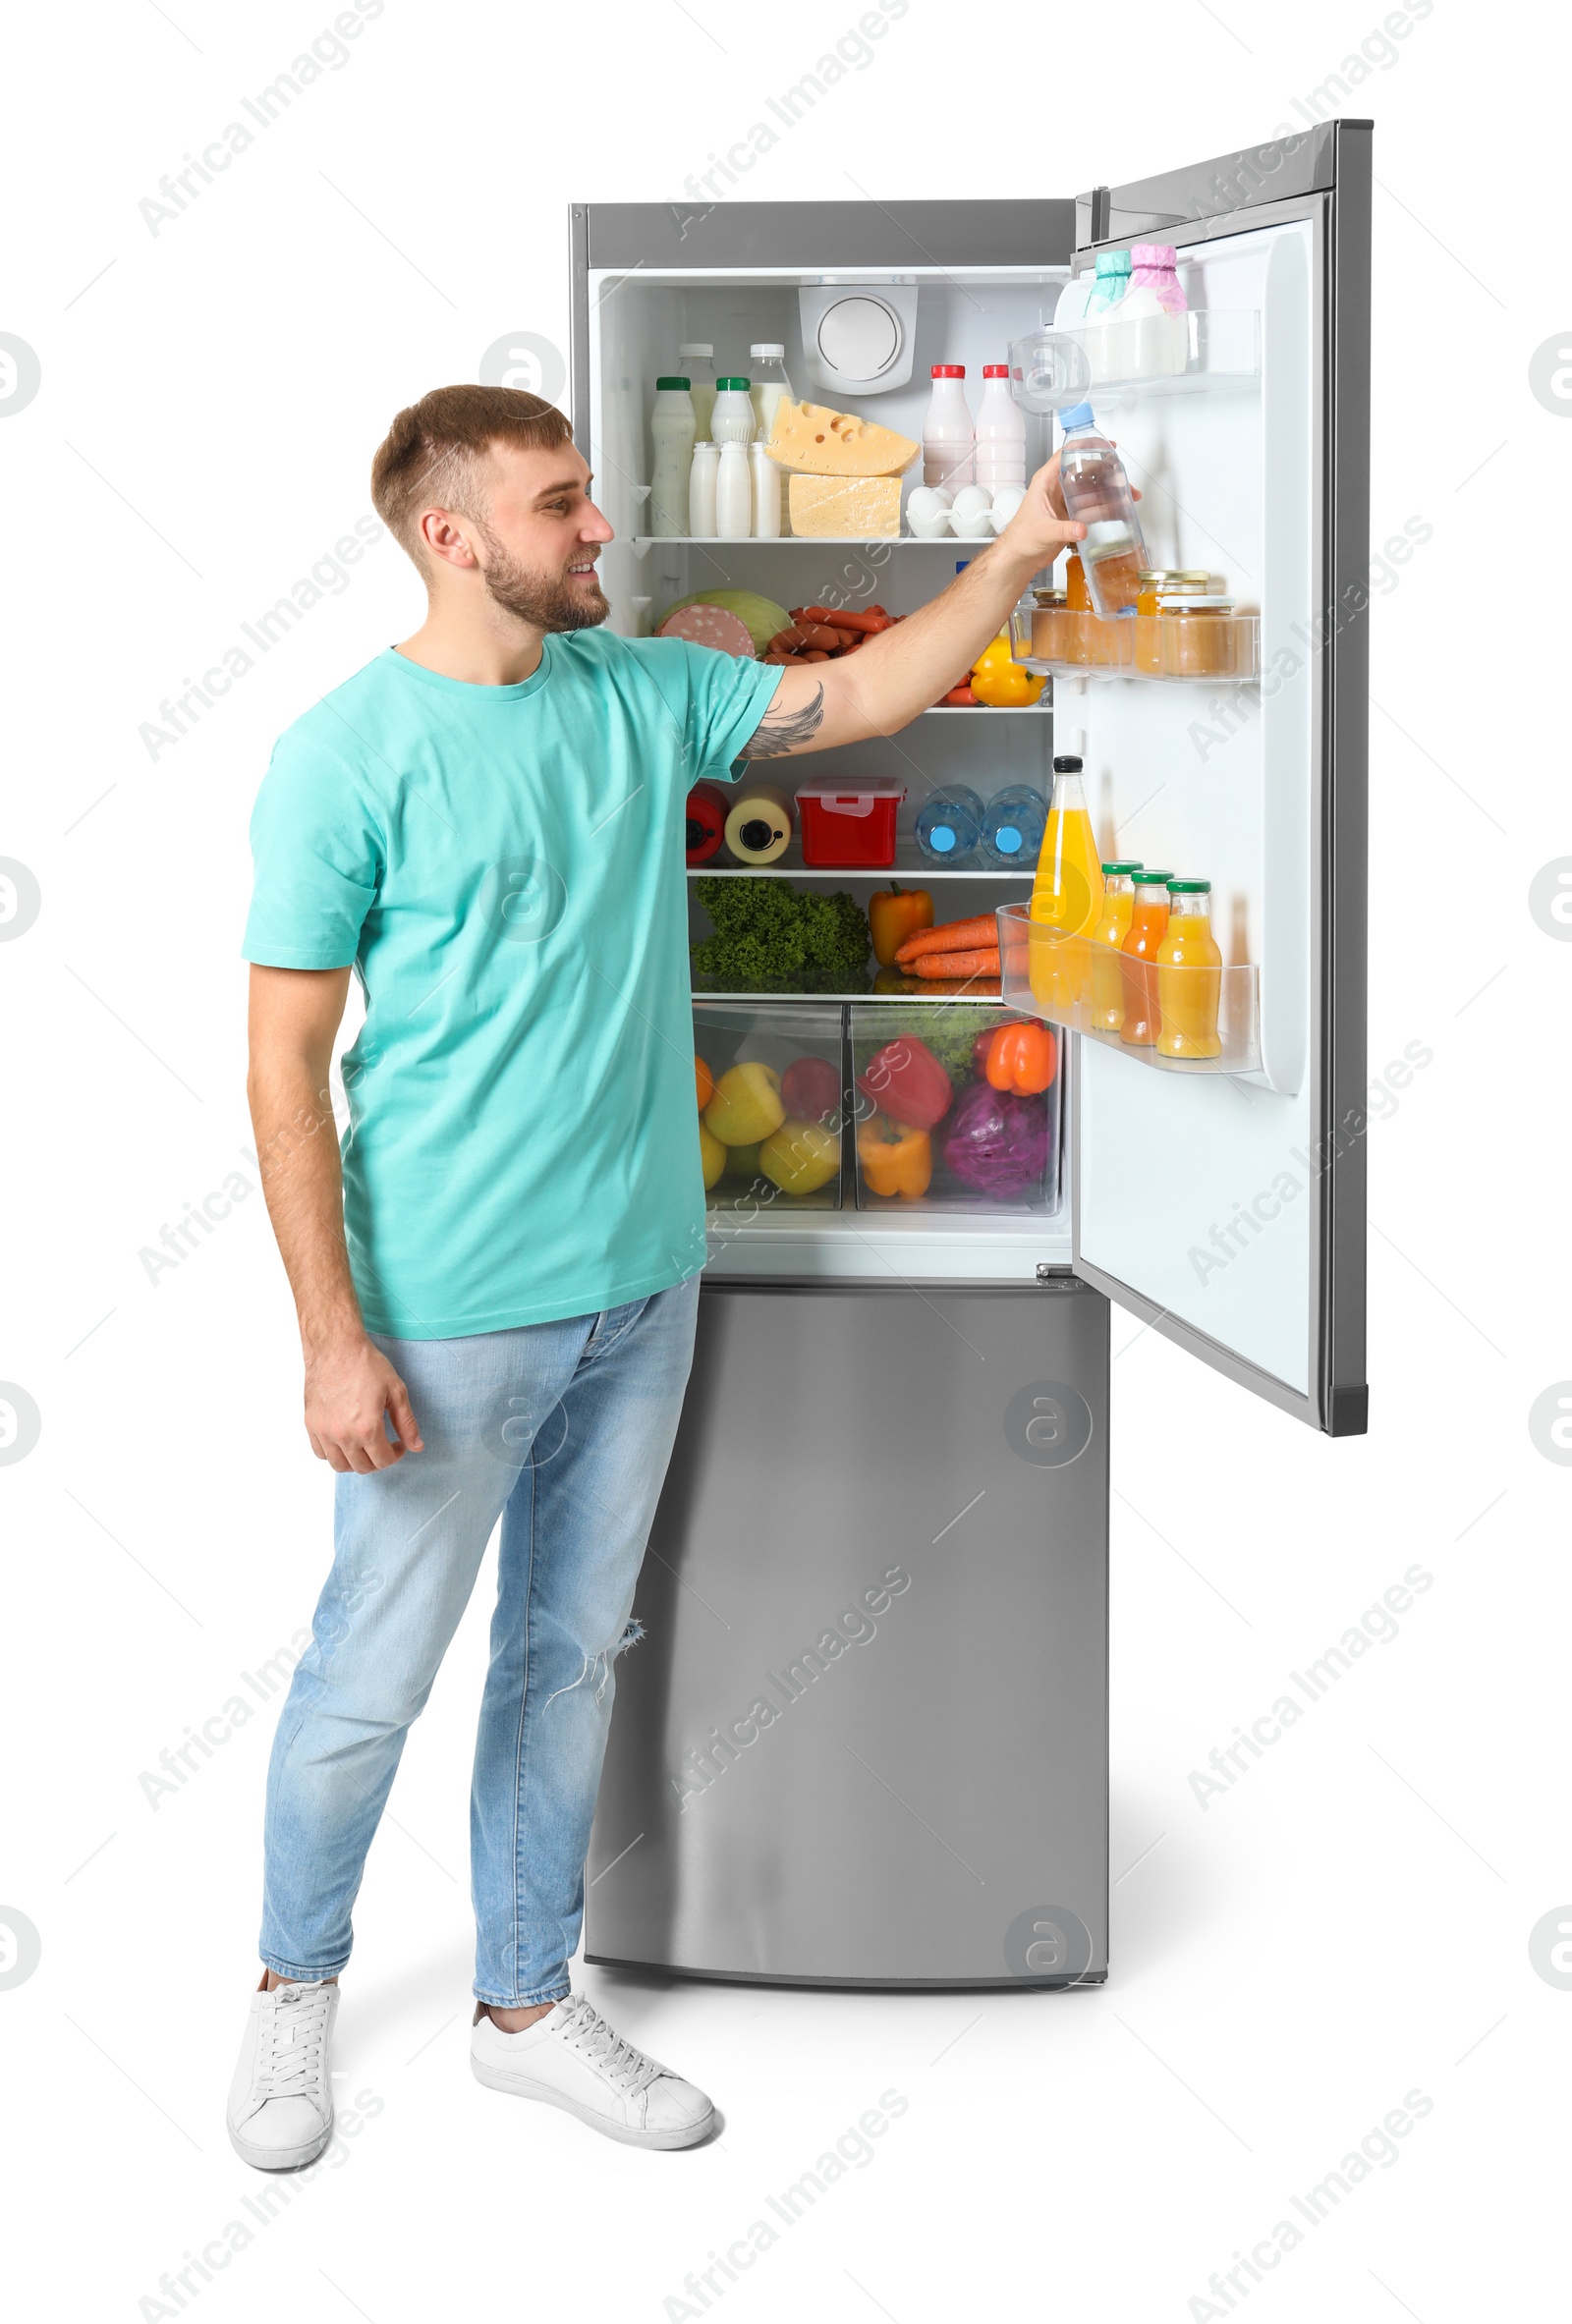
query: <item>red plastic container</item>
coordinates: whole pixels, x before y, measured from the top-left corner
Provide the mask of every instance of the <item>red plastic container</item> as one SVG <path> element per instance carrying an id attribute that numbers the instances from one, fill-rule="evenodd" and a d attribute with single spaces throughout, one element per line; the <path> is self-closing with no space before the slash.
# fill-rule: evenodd
<path id="1" fill-rule="evenodd" d="M 701 783 L 690 792 L 686 804 L 686 862 L 690 867 L 702 864 L 716 855 L 721 848 L 726 817 L 731 803 L 724 793 L 712 784 Z"/>
<path id="2" fill-rule="evenodd" d="M 906 797 L 905 785 L 890 779 L 835 784 L 827 780 L 800 785 L 796 793 L 803 859 L 806 866 L 824 868 L 890 868 L 895 862 L 897 809 Z"/>

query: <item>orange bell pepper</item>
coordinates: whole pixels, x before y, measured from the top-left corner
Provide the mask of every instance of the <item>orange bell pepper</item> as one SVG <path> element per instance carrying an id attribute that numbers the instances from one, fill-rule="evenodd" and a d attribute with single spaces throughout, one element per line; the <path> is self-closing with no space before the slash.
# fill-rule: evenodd
<path id="1" fill-rule="evenodd" d="M 989 1041 L 984 1065 L 985 1079 L 991 1087 L 1019 1095 L 1034 1095 L 1045 1090 L 1053 1080 L 1057 1065 L 1057 1041 L 1049 1027 L 1036 1021 L 1022 1021 L 997 1027 Z"/>
<path id="2" fill-rule="evenodd" d="M 870 898 L 869 913 L 873 952 L 879 967 L 888 968 L 894 965 L 897 952 L 908 937 L 933 924 L 934 909 L 931 893 L 921 889 L 902 889 L 892 881 L 889 891 L 877 891 Z"/>
<path id="3" fill-rule="evenodd" d="M 869 1190 L 876 1195 L 918 1198 L 928 1190 L 932 1171 L 931 1142 L 928 1131 L 916 1129 L 876 1113 L 858 1126 L 857 1150 Z"/>

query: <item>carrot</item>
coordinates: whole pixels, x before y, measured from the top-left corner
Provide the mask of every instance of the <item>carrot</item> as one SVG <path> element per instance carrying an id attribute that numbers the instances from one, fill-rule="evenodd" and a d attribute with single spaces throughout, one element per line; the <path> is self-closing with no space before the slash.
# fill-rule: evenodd
<path id="1" fill-rule="evenodd" d="M 927 954 L 909 963 L 908 972 L 925 979 L 954 979 L 982 975 L 998 975 L 1000 971 L 1000 951 L 995 947 L 975 950 Z"/>
<path id="2" fill-rule="evenodd" d="M 914 932 L 897 950 L 896 961 L 903 964 L 922 955 L 932 953 L 946 954 L 997 946 L 997 923 L 992 913 Z"/>

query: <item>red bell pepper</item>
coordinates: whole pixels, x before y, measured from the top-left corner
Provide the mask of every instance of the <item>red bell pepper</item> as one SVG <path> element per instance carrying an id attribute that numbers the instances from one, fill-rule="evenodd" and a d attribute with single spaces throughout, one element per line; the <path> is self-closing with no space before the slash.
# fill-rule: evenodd
<path id="1" fill-rule="evenodd" d="M 856 1086 L 872 1104 L 904 1124 L 923 1130 L 932 1129 L 948 1111 L 954 1094 L 948 1073 L 925 1042 L 915 1035 L 901 1035 L 876 1051 L 859 1077 Z"/>

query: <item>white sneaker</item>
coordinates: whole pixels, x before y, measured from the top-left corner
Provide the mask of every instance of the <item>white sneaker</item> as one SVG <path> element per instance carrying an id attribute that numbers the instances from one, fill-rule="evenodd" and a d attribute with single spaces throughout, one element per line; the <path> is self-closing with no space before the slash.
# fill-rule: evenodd
<path id="1" fill-rule="evenodd" d="M 616 2034 L 586 1998 L 572 1994 L 523 2032 L 509 2034 L 481 2014 L 472 2031 L 472 2068 L 477 2078 L 487 2086 L 562 2107 L 613 2139 L 646 2148 L 673 2149 L 693 2145 L 707 2136 L 717 2121 L 709 2097 Z"/>
<path id="2" fill-rule="evenodd" d="M 330 2080 L 330 2042 L 340 1990 L 337 1983 L 286 1983 L 253 1994 L 248 2025 L 230 2093 L 227 2116 L 230 2140 L 238 2156 L 260 2170 L 287 2170 L 316 2160 L 332 2136 L 334 2114 Z"/>

